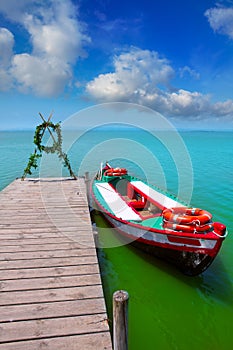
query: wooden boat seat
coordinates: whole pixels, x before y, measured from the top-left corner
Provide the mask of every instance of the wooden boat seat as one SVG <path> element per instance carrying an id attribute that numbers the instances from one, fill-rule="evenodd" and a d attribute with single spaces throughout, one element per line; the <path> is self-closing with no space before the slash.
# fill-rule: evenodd
<path id="1" fill-rule="evenodd" d="M 166 208 L 179 207 L 183 206 L 185 205 L 181 203 L 171 198 L 170 198 L 163 194 L 157 191 L 143 182 L 141 181 L 132 181 L 131 184 L 136 188 L 134 189 L 138 190 L 147 196 L 149 200 L 152 200 L 157 203 L 161 205 Z"/>
<path id="2" fill-rule="evenodd" d="M 102 183 L 96 183 L 96 186 L 98 190 L 104 199 L 106 203 L 116 217 L 128 221 L 126 220 L 142 221 L 142 219 L 124 200 L 109 183 L 104 183 L 100 182 Z"/>

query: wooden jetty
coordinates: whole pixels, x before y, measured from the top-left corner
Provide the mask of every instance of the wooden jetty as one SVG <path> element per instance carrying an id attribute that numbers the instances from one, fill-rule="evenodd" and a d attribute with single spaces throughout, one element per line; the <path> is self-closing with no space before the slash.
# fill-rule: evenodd
<path id="1" fill-rule="evenodd" d="M 41 349 L 58 350 L 97 350 L 112 349 L 111 341 L 101 280 L 89 213 L 84 179 L 75 180 L 65 178 L 59 179 L 49 178 L 47 179 L 34 179 L 16 180 L 0 193 L 0 349 L 9 350 Z"/>

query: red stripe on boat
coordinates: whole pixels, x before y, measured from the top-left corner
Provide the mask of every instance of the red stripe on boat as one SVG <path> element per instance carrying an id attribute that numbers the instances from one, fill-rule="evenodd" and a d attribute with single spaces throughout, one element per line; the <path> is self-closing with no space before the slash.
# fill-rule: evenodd
<path id="1" fill-rule="evenodd" d="M 197 239 L 189 239 L 181 237 L 173 236 L 168 235 L 167 237 L 170 242 L 177 243 L 185 244 L 190 245 L 201 246 L 201 244 L 199 240 Z"/>

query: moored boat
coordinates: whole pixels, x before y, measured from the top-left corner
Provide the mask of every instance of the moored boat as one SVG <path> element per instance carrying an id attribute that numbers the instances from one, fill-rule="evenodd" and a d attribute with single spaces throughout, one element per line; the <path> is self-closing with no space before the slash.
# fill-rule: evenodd
<path id="1" fill-rule="evenodd" d="M 113 168 L 108 163 L 103 167 L 102 165 L 91 185 L 91 196 L 98 209 L 105 217 L 112 226 L 129 242 L 141 249 L 160 258 L 164 259 L 175 265 L 185 274 L 193 276 L 202 273 L 212 262 L 217 255 L 227 234 L 226 226 L 221 223 L 212 221 L 212 214 L 200 208 L 191 208 L 174 196 L 133 176 L 129 175 L 127 170 L 123 168 Z"/>

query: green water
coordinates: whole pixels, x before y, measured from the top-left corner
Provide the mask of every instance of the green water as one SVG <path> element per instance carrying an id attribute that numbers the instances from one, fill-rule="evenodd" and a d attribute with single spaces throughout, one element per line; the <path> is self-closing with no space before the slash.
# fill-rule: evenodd
<path id="1" fill-rule="evenodd" d="M 111 320 L 112 296 L 115 290 L 122 289 L 127 290 L 130 296 L 129 307 L 129 349 L 214 349 L 231 349 L 232 339 L 231 333 L 233 316 L 232 302 L 233 288 L 222 258 L 225 250 L 223 246 L 221 257 L 218 257 L 210 268 L 200 276 L 194 277 L 183 276 L 180 272 L 168 264 L 150 256 L 130 246 L 121 246 L 116 248 L 108 248 L 100 251 L 99 256 L 101 263 L 101 269 L 109 315 Z M 119 239 L 110 227 L 106 238 L 106 230 L 99 229 L 101 243 Z M 99 226 L 106 227 L 105 221 L 99 215 L 95 218 Z"/>
<path id="2" fill-rule="evenodd" d="M 232 218 L 233 196 L 233 132 L 183 132 L 181 134 L 191 158 L 193 171 L 193 188 L 191 200 L 192 205 L 206 209 L 213 214 L 216 221 L 220 221 L 227 225 L 229 233 L 217 257 L 211 266 L 202 275 L 195 277 L 184 276 L 173 267 L 130 246 L 119 246 L 115 248 L 105 248 L 99 251 L 100 262 L 105 295 L 111 324 L 112 295 L 115 290 L 122 289 L 127 290 L 130 296 L 129 307 L 129 350 L 179 349 L 232 350 L 233 310 L 233 242 L 232 235 L 233 229 Z M 127 167 L 132 174 L 139 177 L 146 177 L 151 183 L 158 184 L 161 188 L 165 184 L 168 191 L 177 194 L 179 183 L 179 178 L 176 165 L 171 156 L 171 152 L 167 152 L 157 140 L 151 140 L 150 135 L 141 133 L 129 134 L 125 131 L 87 133 L 74 143 L 68 153 L 72 165 L 75 171 L 80 174 L 89 171 L 93 174 L 100 162 L 106 160 L 102 150 L 96 146 L 112 138 L 140 140 L 150 153 L 155 155 L 159 165 L 156 169 L 143 153 L 137 152 L 137 163 L 129 156 L 116 154 L 115 148 L 108 147 L 108 153 L 115 152 L 115 158 L 119 158 L 121 162 L 120 166 Z M 26 164 L 29 154 L 33 149 L 32 142 L 33 132 L 0 132 L 0 190 L 16 178 L 21 175 Z M 99 240 L 106 246 L 120 239 L 99 214 L 95 218 L 99 229 Z M 49 156 L 49 166 L 43 168 L 40 173 L 51 176 L 68 175 L 61 167 L 58 161 Z M 162 168 L 164 177 L 160 176 Z M 89 156 L 93 149 L 93 157 Z M 147 165 L 143 169 L 142 162 Z M 187 200 L 184 193 L 183 200 Z M 109 155 L 105 155 L 109 161 Z"/>

